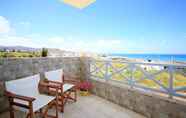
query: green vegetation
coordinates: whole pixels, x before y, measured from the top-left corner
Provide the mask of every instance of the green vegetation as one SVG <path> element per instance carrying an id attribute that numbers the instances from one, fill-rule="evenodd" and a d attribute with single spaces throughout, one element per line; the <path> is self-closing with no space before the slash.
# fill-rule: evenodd
<path id="1" fill-rule="evenodd" d="M 12 58 L 13 57 L 17 58 L 30 57 L 47 57 L 48 53 L 48 49 L 44 48 L 40 51 L 32 51 L 34 52 L 26 51 L 14 50 L 14 49 L 11 51 L 6 51 L 6 49 L 2 50 L 0 50 L 0 58 L 4 58 L 11 57 Z"/>
<path id="2" fill-rule="evenodd" d="M 30 57 L 40 57 L 41 55 L 41 53 L 39 52 L 25 52 L 17 51 L 7 52 L 1 51 L 0 54 L 0 58 L 14 57 L 17 58 Z"/>

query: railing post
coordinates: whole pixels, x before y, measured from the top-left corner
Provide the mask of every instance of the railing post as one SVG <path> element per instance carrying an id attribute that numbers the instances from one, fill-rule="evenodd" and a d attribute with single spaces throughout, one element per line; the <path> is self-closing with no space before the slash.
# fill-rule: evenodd
<path id="1" fill-rule="evenodd" d="M 169 98 L 171 98 L 172 100 L 173 96 L 173 91 L 174 77 L 174 70 L 173 66 L 169 66 L 168 69 L 170 77 L 169 80 Z"/>
<path id="2" fill-rule="evenodd" d="M 109 61 L 106 61 L 105 64 L 105 75 L 104 77 L 106 81 L 107 83 L 109 79 L 108 72 L 109 74 Z"/>
<path id="3" fill-rule="evenodd" d="M 90 79 L 91 77 L 91 62 L 92 60 L 87 59 L 85 60 L 86 62 L 85 61 L 86 65 L 85 64 L 86 68 L 85 66 L 86 70 L 85 68 L 86 80 L 87 78 Z M 81 69 L 81 71 L 82 71 L 82 70 Z"/>
<path id="4" fill-rule="evenodd" d="M 130 67 L 131 74 L 129 84 L 132 89 L 134 85 L 134 80 L 133 82 L 134 78 L 134 64 L 131 64 Z"/>

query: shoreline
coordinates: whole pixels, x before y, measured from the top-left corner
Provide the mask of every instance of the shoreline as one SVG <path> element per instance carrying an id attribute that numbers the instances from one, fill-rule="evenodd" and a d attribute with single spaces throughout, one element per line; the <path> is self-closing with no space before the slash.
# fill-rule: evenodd
<path id="1" fill-rule="evenodd" d="M 113 60 L 127 61 L 131 62 L 135 62 L 150 63 L 154 63 L 163 64 L 161 63 L 166 64 L 173 64 L 186 65 L 186 61 L 182 61 L 174 60 L 172 61 L 168 60 L 170 61 L 166 60 L 168 61 L 164 60 L 158 60 L 154 59 L 156 60 L 150 59 L 145 59 L 137 58 L 133 58 L 121 56 L 107 56 L 106 58 Z"/>
<path id="2" fill-rule="evenodd" d="M 164 62 L 175 62 L 182 63 L 186 63 L 186 54 L 108 54 L 107 57 L 114 58 L 124 58 L 132 60 L 140 60 L 149 61 L 147 60 L 152 61 L 150 60 L 155 61 L 159 62 L 157 61 Z"/>

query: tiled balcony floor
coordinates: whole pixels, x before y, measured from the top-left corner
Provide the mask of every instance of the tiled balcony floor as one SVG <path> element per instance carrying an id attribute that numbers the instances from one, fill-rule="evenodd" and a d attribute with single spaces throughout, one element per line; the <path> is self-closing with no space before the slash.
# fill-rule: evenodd
<path id="1" fill-rule="evenodd" d="M 66 105 L 65 109 L 64 118 L 145 118 L 145 117 L 138 114 L 129 110 L 112 103 L 106 100 L 96 96 L 92 95 L 91 96 L 85 97 L 79 97 L 78 102 L 76 103 Z"/>
<path id="2" fill-rule="evenodd" d="M 145 117 L 134 112 L 119 106 L 108 101 L 99 97 L 92 95 L 85 97 L 78 97 L 78 101 L 75 103 L 70 103 L 66 104 L 65 109 L 65 110 L 64 114 L 59 114 L 59 118 L 145 118 Z M 10 118 L 7 116 L 0 116 L 0 118 Z"/>

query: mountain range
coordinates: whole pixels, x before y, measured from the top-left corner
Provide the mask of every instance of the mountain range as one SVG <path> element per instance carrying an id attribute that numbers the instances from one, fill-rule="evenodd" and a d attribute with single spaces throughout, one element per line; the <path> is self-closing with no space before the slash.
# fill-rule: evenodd
<path id="1" fill-rule="evenodd" d="M 13 51 L 11 50 L 20 51 L 29 51 L 30 52 L 42 50 L 39 48 L 35 48 L 22 46 L 0 46 L 0 50 L 4 50 Z"/>

